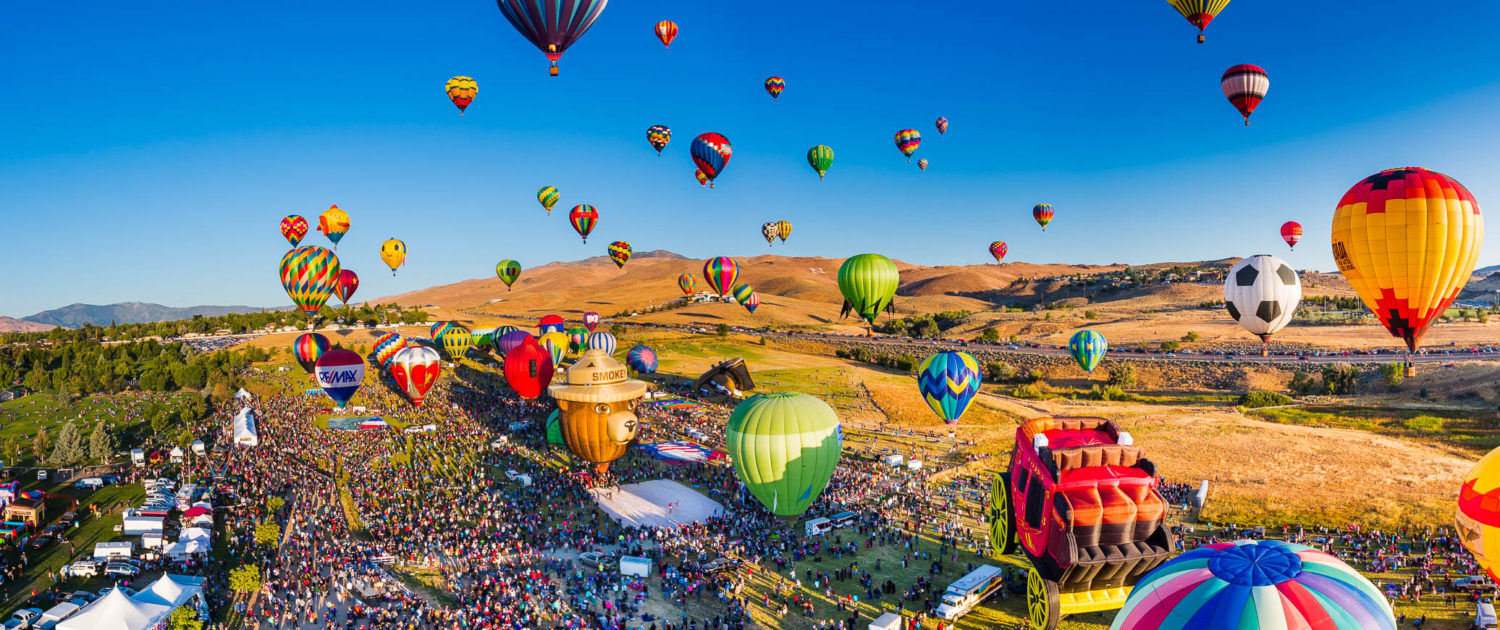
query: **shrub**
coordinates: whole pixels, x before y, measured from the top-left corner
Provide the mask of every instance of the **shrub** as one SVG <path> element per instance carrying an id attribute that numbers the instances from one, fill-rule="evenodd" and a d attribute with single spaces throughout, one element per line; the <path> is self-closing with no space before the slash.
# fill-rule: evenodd
<path id="1" fill-rule="evenodd" d="M 907 372 L 913 372 L 919 364 L 913 356 L 901 355 L 895 358 L 893 367 L 896 369 Z"/>
<path id="2" fill-rule="evenodd" d="M 1098 311 L 1091 309 L 1084 311 L 1084 318 L 1088 320 L 1093 320 L 1098 318 Z"/>
<path id="3" fill-rule="evenodd" d="M 1336 363 L 1323 366 L 1322 377 L 1325 392 L 1329 394 L 1342 395 L 1353 393 L 1358 379 L 1358 369 L 1351 365 L 1343 363 Z"/>
<path id="4" fill-rule="evenodd" d="M 850 352 L 844 349 L 836 349 L 835 354 L 836 357 L 846 359 L 851 358 Z"/>
<path id="5" fill-rule="evenodd" d="M 1040 383 L 1029 383 L 1015 387 L 1011 393 L 1012 397 L 1024 399 L 1040 400 L 1052 397 L 1046 390 L 1045 385 Z"/>
<path id="6" fill-rule="evenodd" d="M 1027 374 L 1027 381 L 1031 383 L 1043 383 L 1045 378 L 1043 372 L 1039 369 L 1032 368 L 1034 369 L 1029 370 Z"/>
<path id="7" fill-rule="evenodd" d="M 991 362 L 985 365 L 985 374 L 987 378 L 993 382 L 1000 383 L 1014 380 L 1018 375 L 1018 370 L 1012 366 L 1003 362 Z"/>
<path id="8" fill-rule="evenodd" d="M 1129 388 L 1134 386 L 1138 380 L 1133 365 L 1123 363 L 1112 368 L 1110 371 L 1107 381 L 1109 385 L 1121 388 Z"/>
<path id="9" fill-rule="evenodd" d="M 1198 341 L 1202 338 L 1200 334 L 1194 331 L 1190 331 L 1181 338 L 1181 341 L 1190 343 Z"/>
<path id="10" fill-rule="evenodd" d="M 1378 371 L 1380 374 L 1391 387 L 1399 386 L 1404 379 L 1405 373 L 1404 365 L 1400 363 L 1388 363 L 1380 365 Z"/>
<path id="11" fill-rule="evenodd" d="M 1181 345 L 1179 341 L 1171 340 L 1169 341 L 1161 342 L 1161 350 L 1165 352 L 1174 352 L 1180 349 Z"/>
<path id="12" fill-rule="evenodd" d="M 1236 405 L 1248 408 L 1257 408 L 1286 405 L 1292 403 L 1292 398 L 1281 393 L 1262 390 L 1245 391 L 1239 398 Z"/>
<path id="13" fill-rule="evenodd" d="M 1299 370 L 1295 372 L 1288 385 L 1289 390 L 1296 396 L 1305 396 L 1315 393 L 1319 389 L 1317 381 L 1308 372 Z"/>
<path id="14" fill-rule="evenodd" d="M 1128 401 L 1136 399 L 1136 396 L 1128 393 L 1118 386 L 1114 385 L 1105 385 L 1103 388 L 1096 384 L 1083 397 L 1087 399 L 1106 401 Z"/>
<path id="15" fill-rule="evenodd" d="M 992 328 L 985 328 L 977 338 L 978 341 L 988 343 L 993 343 L 1000 340 L 1000 335 L 998 331 Z"/>
<path id="16" fill-rule="evenodd" d="M 253 564 L 247 564 L 231 570 L 229 576 L 229 584 L 231 589 L 237 592 L 246 593 L 258 591 L 261 587 L 261 579 L 259 567 Z"/>

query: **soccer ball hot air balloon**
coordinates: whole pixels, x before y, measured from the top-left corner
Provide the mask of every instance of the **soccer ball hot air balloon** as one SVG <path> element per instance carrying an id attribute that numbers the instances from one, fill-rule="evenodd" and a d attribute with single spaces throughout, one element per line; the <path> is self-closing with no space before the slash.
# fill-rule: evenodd
<path id="1" fill-rule="evenodd" d="M 569 220 L 574 229 L 582 238 L 585 244 L 587 237 L 596 225 L 599 215 L 597 210 L 593 206 L 586 204 L 581 204 L 573 208 L 569 214 Z"/>
<path id="2" fill-rule="evenodd" d="M 940 116 L 935 120 L 935 126 L 940 135 L 945 135 L 946 131 L 948 127 L 948 119 Z"/>
<path id="3" fill-rule="evenodd" d="M 997 263 L 1001 263 L 1008 252 L 1008 247 L 1006 243 L 1002 241 L 993 241 L 989 247 L 989 251 L 995 259 Z"/>
<path id="4" fill-rule="evenodd" d="M 676 36 L 678 32 L 678 26 L 675 22 L 668 20 L 664 20 L 657 23 L 654 30 L 657 37 L 664 44 L 664 49 L 669 49 L 670 44 Z"/>
<path id="5" fill-rule="evenodd" d="M 394 356 L 388 368 L 390 375 L 400 390 L 405 393 L 414 406 L 421 406 L 426 394 L 439 378 L 442 365 L 441 358 L 435 350 L 424 346 L 413 346 L 402 350 Z"/>
<path id="6" fill-rule="evenodd" d="M 307 373 L 311 373 L 316 363 L 331 348 L 331 344 L 325 335 L 317 333 L 304 333 L 294 339 L 291 349 L 294 358 Z"/>
<path id="7" fill-rule="evenodd" d="M 652 348 L 644 345 L 637 345 L 630 350 L 627 354 L 627 365 L 640 374 L 647 374 L 654 373 L 658 367 L 658 360 L 656 354 Z"/>
<path id="8" fill-rule="evenodd" d="M 386 333 L 376 339 L 372 353 L 376 363 L 382 367 L 389 367 L 391 361 L 396 354 L 408 347 L 406 339 L 397 333 Z"/>
<path id="9" fill-rule="evenodd" d="M 700 187 L 706 187 L 709 185 L 709 181 L 708 177 L 704 174 L 702 170 L 695 168 L 695 172 L 694 175 L 696 180 L 700 183 Z"/>
<path id="10" fill-rule="evenodd" d="M 881 312 L 889 309 L 899 283 L 899 271 L 891 260 L 879 254 L 867 253 L 848 258 L 841 266 L 838 273 L 837 282 L 844 301 L 840 318 L 852 313 L 873 326 L 875 319 Z"/>
<path id="11" fill-rule="evenodd" d="M 710 289 L 722 297 L 730 295 L 739 271 L 737 265 L 733 259 L 728 257 L 717 257 L 704 262 L 703 275 Z"/>
<path id="12" fill-rule="evenodd" d="M 341 269 L 335 289 L 335 294 L 346 307 L 350 299 L 357 289 L 359 284 L 359 280 L 357 275 L 353 270 L 347 269 Z"/>
<path id="13" fill-rule="evenodd" d="M 614 335 L 607 331 L 589 332 L 587 339 L 587 350 L 600 350 L 608 354 L 613 354 L 616 348 L 617 341 Z"/>
<path id="14" fill-rule="evenodd" d="M 1414 166 L 1383 171 L 1364 179 L 1349 190 L 1340 201 L 1333 217 L 1331 236 L 1333 255 L 1341 272 L 1366 305 L 1394 336 L 1404 339 L 1410 352 L 1415 351 L 1431 322 L 1442 315 L 1464 287 L 1475 266 L 1483 241 L 1483 221 L 1476 198 L 1460 182 L 1440 173 Z"/>
<path id="15" fill-rule="evenodd" d="M 308 228 L 308 222 L 303 216 L 293 215 L 283 218 L 280 225 L 281 233 L 294 248 L 299 244 L 301 239 L 306 235 Z"/>
<path id="16" fill-rule="evenodd" d="M 545 54 L 550 62 L 549 72 L 550 76 L 559 76 L 558 62 L 562 54 L 592 26 L 607 5 L 608 0 L 547 0 L 543 2 L 536 0 L 497 0 L 498 7 L 507 20 L 529 41 Z"/>
<path id="17" fill-rule="evenodd" d="M 397 268 L 403 265 L 406 258 L 407 252 L 406 246 L 403 241 L 397 239 L 391 238 L 382 243 L 380 250 L 380 256 L 382 260 L 391 270 L 395 277 Z"/>
<path id="18" fill-rule="evenodd" d="M 663 125 L 654 125 L 648 128 L 647 133 L 648 142 L 657 152 L 660 157 L 663 148 L 670 142 L 671 136 L 671 132 L 669 128 Z"/>
<path id="19" fill-rule="evenodd" d="M 460 326 L 456 326 L 444 332 L 439 340 L 444 350 L 452 361 L 457 361 L 462 358 L 471 347 L 473 342 L 471 334 L 467 328 Z"/>
<path id="20" fill-rule="evenodd" d="M 630 243 L 625 241 L 615 241 L 608 246 L 608 256 L 620 269 L 631 258 L 632 252 L 632 247 Z"/>
<path id="21" fill-rule="evenodd" d="M 582 319 L 584 327 L 588 332 L 593 332 L 598 326 L 601 320 L 600 315 L 596 312 L 590 311 L 584 313 Z"/>
<path id="22" fill-rule="evenodd" d="M 929 166 L 929 162 L 926 158 L 922 158 L 917 161 L 917 163 L 919 170 L 924 171 Z"/>
<path id="23" fill-rule="evenodd" d="M 907 157 L 907 164 L 911 162 L 910 158 L 915 151 L 919 148 L 921 141 L 920 133 L 914 129 L 903 129 L 895 134 L 894 140 L 896 146 L 900 152 Z"/>
<path id="24" fill-rule="evenodd" d="M 948 424 L 956 424 L 968 408 L 981 387 L 981 374 L 977 361 L 968 353 L 953 351 L 943 351 L 928 357 L 919 365 L 917 383 L 919 391 L 929 406 Z"/>
<path id="25" fill-rule="evenodd" d="M 778 76 L 773 76 L 766 79 L 764 83 L 765 90 L 772 96 L 774 102 L 784 90 L 785 86 L 784 79 Z"/>
<path id="26" fill-rule="evenodd" d="M 1267 93 L 1269 86 L 1269 78 L 1263 68 L 1251 64 L 1240 64 L 1227 69 L 1221 78 L 1221 87 L 1225 96 L 1242 115 L 1248 127 L 1250 116 Z"/>
<path id="27" fill-rule="evenodd" d="M 522 271 L 522 267 L 517 261 L 506 259 L 498 262 L 496 266 L 496 276 L 505 283 L 509 291 L 511 286 L 515 283 Z"/>
<path id="28" fill-rule="evenodd" d="M 1352 567 L 1330 554 L 1302 545 L 1276 540 L 1239 540 L 1208 544 L 1173 558 L 1139 580 L 1116 616 L 1110 630 L 1251 629 L 1396 630 L 1396 620 L 1385 595 Z"/>
<path id="29" fill-rule="evenodd" d="M 1499 581 L 1496 561 L 1500 559 L 1500 448 L 1489 452 L 1476 463 L 1467 474 L 1459 491 L 1456 517 L 1457 531 L 1461 541 L 1472 554 L 1482 570 L 1494 580 Z"/>
<path id="30" fill-rule="evenodd" d="M 784 243 L 789 236 L 791 235 L 793 228 L 792 224 L 788 221 L 777 221 L 777 234 L 781 241 Z"/>
<path id="31" fill-rule="evenodd" d="M 447 81 L 445 88 L 448 97 L 459 110 L 462 118 L 466 109 L 470 105 L 477 94 L 477 82 L 469 76 L 456 76 Z"/>
<path id="32" fill-rule="evenodd" d="M 821 181 L 833 162 L 834 158 L 834 153 L 832 149 L 825 145 L 818 145 L 809 149 L 807 153 L 807 160 L 809 164 L 818 175 Z"/>
<path id="33" fill-rule="evenodd" d="M 714 187 L 714 182 L 726 167 L 732 155 L 732 148 L 727 138 L 717 133 L 707 132 L 699 135 L 694 139 L 690 147 L 690 153 L 693 161 L 698 170 L 708 182 L 710 188 Z"/>
<path id="34" fill-rule="evenodd" d="M 1071 337 L 1068 344 L 1069 353 L 1080 367 L 1091 374 L 1105 355 L 1108 349 L 1108 345 L 1104 336 L 1092 330 L 1081 330 Z"/>
<path id="35" fill-rule="evenodd" d="M 282 285 L 292 302 L 303 312 L 311 316 L 316 314 L 334 292 L 341 271 L 338 258 L 331 250 L 317 246 L 302 246 L 288 251 L 283 257 L 280 264 L 280 277 Z"/>
<path id="36" fill-rule="evenodd" d="M 560 316 L 554 314 L 542 317 L 539 321 L 539 330 L 540 334 L 546 334 L 552 332 L 562 332 L 565 327 L 565 320 Z"/>
<path id="37" fill-rule="evenodd" d="M 338 243 L 350 228 L 350 219 L 348 214 L 333 204 L 329 209 L 323 212 L 319 217 L 319 223 L 318 230 L 326 236 L 334 245 L 335 250 Z"/>
<path id="38" fill-rule="evenodd" d="M 1256 255 L 1240 261 L 1227 273 L 1224 284 L 1224 298 L 1228 314 L 1247 331 L 1260 337 L 1263 343 L 1262 356 L 1268 355 L 1268 342 L 1270 337 L 1288 324 L 1294 315 L 1301 296 L 1300 279 L 1285 261 L 1270 255 Z"/>
<path id="39" fill-rule="evenodd" d="M 362 383 L 365 372 L 365 361 L 355 352 L 341 348 L 333 348 L 316 361 L 314 373 L 323 390 L 335 403 L 338 408 L 343 408 L 358 390 Z"/>
<path id="40" fill-rule="evenodd" d="M 528 339 L 505 354 L 504 373 L 507 383 L 516 394 L 526 399 L 537 399 L 550 383 L 554 374 L 554 363 L 551 354 L 533 340 Z"/>
<path id="41" fill-rule="evenodd" d="M 601 350 L 589 350 L 566 371 L 566 382 L 549 385 L 548 394 L 557 401 L 564 440 L 569 450 L 581 459 L 594 463 L 599 472 L 607 470 L 608 464 L 624 455 L 630 443 L 635 439 L 639 423 L 634 411 L 648 390 L 645 382 L 628 378 L 626 367 Z"/>
<path id="42" fill-rule="evenodd" d="M 551 211 L 559 200 L 560 196 L 558 189 L 552 186 L 544 186 L 538 190 L 537 197 L 539 202 L 544 208 L 549 216 Z"/>
<path id="43" fill-rule="evenodd" d="M 839 420 L 832 408 L 820 399 L 801 393 L 782 392 L 756 395 L 738 404 L 726 426 L 726 448 L 738 477 L 748 490 L 774 515 L 790 524 L 806 511 L 827 486 L 839 461 L 843 434 Z"/>
<path id="44" fill-rule="evenodd" d="M 1166 0 L 1175 9 L 1188 21 L 1199 29 L 1197 40 L 1201 45 L 1206 40 L 1203 31 L 1219 12 L 1228 4 L 1230 0 Z"/>
<path id="45" fill-rule="evenodd" d="M 1303 234 L 1303 228 L 1301 224 L 1295 221 L 1288 221 L 1281 226 L 1280 233 L 1284 241 L 1292 248 L 1299 242 Z"/>
<path id="46" fill-rule="evenodd" d="M 691 273 L 683 273 L 678 278 L 678 286 L 686 295 L 690 295 L 695 291 L 696 285 L 696 279 Z"/>
<path id="47" fill-rule="evenodd" d="M 566 330 L 567 340 L 567 347 L 569 352 L 575 354 L 581 353 L 588 348 L 588 342 L 587 340 L 589 333 L 588 329 L 583 327 L 576 327 Z"/>
<path id="48" fill-rule="evenodd" d="M 1052 205 L 1047 203 L 1041 203 L 1034 206 L 1032 212 L 1034 220 L 1041 226 L 1044 232 L 1054 215 L 1054 210 Z"/>

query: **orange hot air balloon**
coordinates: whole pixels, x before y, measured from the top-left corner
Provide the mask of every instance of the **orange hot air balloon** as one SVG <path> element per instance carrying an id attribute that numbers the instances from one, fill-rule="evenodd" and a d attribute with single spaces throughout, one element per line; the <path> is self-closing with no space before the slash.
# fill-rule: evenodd
<path id="1" fill-rule="evenodd" d="M 669 20 L 665 20 L 658 23 L 655 27 L 655 32 L 659 40 L 664 44 L 664 48 L 669 48 L 670 44 L 676 36 L 678 32 L 678 25 L 674 22 Z"/>
<path id="2" fill-rule="evenodd" d="M 460 111 L 461 118 L 466 109 L 472 102 L 477 94 L 477 81 L 467 76 L 455 76 L 446 83 L 445 90 L 449 98 Z"/>
<path id="3" fill-rule="evenodd" d="M 1344 195 L 1335 211 L 1331 232 L 1332 250 L 1338 267 L 1365 304 L 1394 336 L 1405 340 L 1409 351 L 1415 351 L 1431 322 L 1442 315 L 1464 287 L 1477 262 L 1483 239 L 1483 219 L 1474 195 L 1459 182 L 1443 174 L 1414 166 L 1386 170 L 1361 180 Z"/>

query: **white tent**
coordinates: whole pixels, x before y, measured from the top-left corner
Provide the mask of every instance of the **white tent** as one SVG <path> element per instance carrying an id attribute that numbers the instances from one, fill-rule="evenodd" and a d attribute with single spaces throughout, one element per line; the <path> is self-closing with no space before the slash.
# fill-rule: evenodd
<path id="1" fill-rule="evenodd" d="M 254 397 L 251 393 L 242 388 L 240 388 L 233 397 L 236 399 L 253 399 Z"/>
<path id="2" fill-rule="evenodd" d="M 192 554 L 208 553 L 211 549 L 212 534 L 210 530 L 201 528 L 190 528 L 182 531 L 177 541 L 167 548 L 165 552 L 168 556 L 179 557 Z"/>
<path id="3" fill-rule="evenodd" d="M 234 443 L 241 446 L 252 447 L 257 446 L 259 442 L 256 418 L 249 407 L 245 407 L 233 418 L 233 437 Z"/>
<path id="4" fill-rule="evenodd" d="M 104 596 L 84 608 L 74 615 L 62 621 L 55 626 L 56 630 L 149 630 L 164 622 L 174 608 L 159 604 L 133 600 L 120 589 L 113 589 Z"/>
<path id="5" fill-rule="evenodd" d="M 165 574 L 136 595 L 134 599 L 139 602 L 169 606 L 173 608 L 179 607 L 191 601 L 196 596 L 200 596 L 206 579 L 202 577 Z M 193 602 L 195 609 L 199 607 L 198 602 Z"/>

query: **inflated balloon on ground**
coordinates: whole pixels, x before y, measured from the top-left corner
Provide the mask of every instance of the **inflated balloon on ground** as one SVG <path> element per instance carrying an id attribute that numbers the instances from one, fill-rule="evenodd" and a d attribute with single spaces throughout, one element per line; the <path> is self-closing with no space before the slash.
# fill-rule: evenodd
<path id="1" fill-rule="evenodd" d="M 818 398 L 802 393 L 757 394 L 736 406 L 726 426 L 726 447 L 738 477 L 746 487 L 772 514 L 789 522 L 801 515 L 827 486 L 839 461 L 842 442 L 842 430 L 837 416 L 831 407 Z"/>
<path id="2" fill-rule="evenodd" d="M 388 369 L 398 389 L 405 393 L 414 406 L 420 406 L 424 400 L 427 393 L 440 376 L 442 364 L 441 358 L 435 350 L 422 346 L 413 346 L 402 350 L 394 356 Z"/>
<path id="3" fill-rule="evenodd" d="M 585 460 L 596 464 L 596 469 L 602 472 L 607 469 L 609 463 L 624 455 L 629 445 L 635 438 L 639 422 L 634 410 L 648 389 L 645 382 L 628 378 L 626 368 L 601 350 L 588 350 L 566 373 L 566 382 L 553 384 L 547 388 L 549 395 L 557 401 L 560 412 L 560 422 L 564 440 L 572 453 Z"/>

